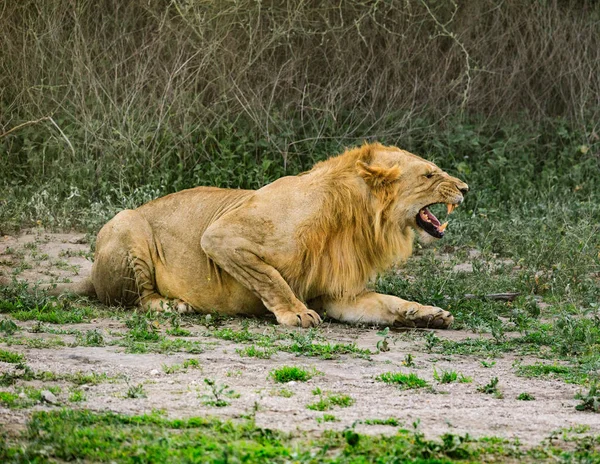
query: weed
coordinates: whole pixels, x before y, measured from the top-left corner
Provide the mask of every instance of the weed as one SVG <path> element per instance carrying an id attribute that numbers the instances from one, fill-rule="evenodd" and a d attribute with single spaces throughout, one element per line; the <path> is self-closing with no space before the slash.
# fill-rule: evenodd
<path id="1" fill-rule="evenodd" d="M 428 332 L 425 336 L 426 347 L 427 351 L 431 352 L 440 342 L 440 340 L 435 333 L 436 332 Z"/>
<path id="2" fill-rule="evenodd" d="M 200 363 L 194 359 L 185 360 L 182 364 L 174 364 L 170 365 L 164 364 L 162 366 L 163 371 L 167 374 L 171 374 L 183 371 L 189 368 L 197 369 L 201 369 Z"/>
<path id="3" fill-rule="evenodd" d="M 1 320 L 0 321 L 0 332 L 2 332 L 6 335 L 11 335 L 15 333 L 15 332 L 19 330 L 19 326 L 9 319 L 3 319 Z"/>
<path id="4" fill-rule="evenodd" d="M 492 394 L 496 396 L 497 398 L 501 398 L 502 397 L 501 393 L 498 388 L 498 384 L 499 382 L 498 377 L 495 377 L 491 379 L 489 383 L 483 386 L 477 387 L 477 391 L 487 394 Z"/>
<path id="5" fill-rule="evenodd" d="M 162 339 L 159 333 L 159 324 L 152 316 L 152 314 L 134 313 L 124 324 L 130 329 L 127 335 L 127 338 L 132 341 L 141 342 L 156 342 Z"/>
<path id="6" fill-rule="evenodd" d="M 364 424 L 369 425 L 384 425 L 396 427 L 400 425 L 402 423 L 395 418 L 389 418 L 385 419 L 366 419 L 362 421 Z"/>
<path id="7" fill-rule="evenodd" d="M 25 360 L 24 356 L 20 354 L 0 349 L 0 362 L 3 362 L 15 364 L 20 364 L 24 362 Z"/>
<path id="8" fill-rule="evenodd" d="M 263 359 L 270 359 L 271 357 L 277 350 L 274 348 L 265 347 L 263 348 L 253 345 L 243 348 L 236 348 L 236 353 L 243 357 L 251 357 Z"/>
<path id="9" fill-rule="evenodd" d="M 69 396 L 69 401 L 72 402 L 83 402 L 87 399 L 85 394 L 82 390 L 76 389 L 72 389 Z"/>
<path id="10" fill-rule="evenodd" d="M 278 396 L 286 398 L 290 398 L 290 397 L 294 396 L 294 392 L 288 389 L 283 388 L 276 390 L 272 390 L 272 392 L 271 392 L 274 396 Z"/>
<path id="11" fill-rule="evenodd" d="M 296 381 L 305 382 L 309 380 L 318 373 L 316 370 L 308 370 L 304 368 L 295 366 L 283 366 L 273 370 L 269 373 L 269 377 L 273 379 L 276 382 L 282 383 L 286 383 L 292 381 Z"/>
<path id="12" fill-rule="evenodd" d="M 413 355 L 409 353 L 407 354 L 406 354 L 403 361 L 402 362 L 403 365 L 407 367 L 413 367 L 415 366 L 414 359 Z"/>
<path id="13" fill-rule="evenodd" d="M 443 371 L 440 375 L 434 367 L 434 372 L 433 376 L 435 380 L 442 384 L 457 382 L 462 383 L 468 383 L 472 382 L 472 378 L 465 376 L 454 371 Z"/>
<path id="14" fill-rule="evenodd" d="M 386 352 L 390 350 L 389 345 L 389 327 L 386 327 L 382 330 L 377 332 L 376 334 L 383 339 L 377 341 L 376 347 L 378 351 L 382 352 Z"/>
<path id="15" fill-rule="evenodd" d="M 334 415 L 329 414 L 325 414 L 321 417 L 317 417 L 316 420 L 318 423 L 333 422 L 339 422 L 339 418 L 338 420 Z"/>
<path id="16" fill-rule="evenodd" d="M 522 392 L 517 396 L 517 400 L 526 401 L 531 401 L 535 400 L 535 397 L 531 394 L 526 392 Z"/>
<path id="17" fill-rule="evenodd" d="M 318 388 L 312 391 L 314 395 L 319 395 L 319 401 L 312 403 L 308 404 L 305 408 L 318 411 L 323 411 L 331 409 L 336 406 L 343 408 L 349 407 L 355 403 L 355 400 L 348 395 L 331 393 L 324 393 Z"/>
<path id="18" fill-rule="evenodd" d="M 104 346 L 105 344 L 104 338 L 101 332 L 96 329 L 92 329 L 94 330 L 89 330 L 84 333 L 86 334 L 79 334 L 77 337 L 77 343 L 80 345 L 97 347 Z"/>
<path id="19" fill-rule="evenodd" d="M 407 374 L 399 372 L 387 372 L 379 375 L 374 379 L 376 380 L 390 384 L 395 384 L 404 389 L 415 389 L 427 387 L 428 385 L 427 381 L 417 376 L 416 374 L 412 373 Z"/>
<path id="20" fill-rule="evenodd" d="M 209 393 L 201 396 L 202 403 L 209 406 L 220 407 L 224 407 L 229 405 L 229 402 L 224 399 L 224 397 L 231 398 L 239 398 L 240 395 L 237 393 L 226 384 L 219 384 L 215 381 L 211 379 L 205 378 L 204 383 L 208 386 Z"/>
<path id="21" fill-rule="evenodd" d="M 491 362 L 483 360 L 479 362 L 483 365 L 481 366 L 487 368 L 492 368 L 496 363 L 496 361 L 491 361 Z"/>
<path id="22" fill-rule="evenodd" d="M 128 389 L 125 395 L 125 398 L 146 398 L 147 396 L 143 384 L 133 385 L 129 385 L 128 381 Z"/>
<path id="23" fill-rule="evenodd" d="M 600 390 L 598 386 L 597 382 L 593 382 L 590 386 L 589 392 L 585 393 L 580 392 L 576 394 L 575 398 L 581 400 L 580 404 L 576 405 L 576 410 L 581 411 L 585 411 L 587 410 L 596 412 L 600 412 Z"/>

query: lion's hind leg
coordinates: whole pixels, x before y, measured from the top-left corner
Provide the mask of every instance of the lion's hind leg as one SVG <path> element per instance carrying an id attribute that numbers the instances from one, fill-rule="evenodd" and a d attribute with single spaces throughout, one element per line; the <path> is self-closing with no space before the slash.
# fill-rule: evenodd
<path id="1" fill-rule="evenodd" d="M 107 304 L 118 304 L 126 306 L 139 306 L 143 309 L 158 311 L 175 311 L 181 313 L 191 312 L 192 308 L 186 303 L 177 299 L 168 299 L 160 295 L 156 287 L 155 268 L 155 263 L 162 258 L 151 227 L 147 220 L 137 211 L 131 210 L 125 210 L 118 214 L 102 228 L 97 239 L 95 260 L 92 272 L 92 280 L 99 299 Z"/>

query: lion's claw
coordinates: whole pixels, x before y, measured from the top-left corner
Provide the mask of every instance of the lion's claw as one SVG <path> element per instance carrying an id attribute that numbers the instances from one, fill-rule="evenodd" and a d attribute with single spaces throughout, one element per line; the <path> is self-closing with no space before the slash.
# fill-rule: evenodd
<path id="1" fill-rule="evenodd" d="M 290 326 L 300 326 L 304 328 L 315 327 L 319 325 L 322 321 L 318 313 L 314 311 L 306 308 L 303 312 L 298 312 L 288 311 L 282 314 L 277 314 L 277 320 L 280 324 Z"/>
<path id="2" fill-rule="evenodd" d="M 403 316 L 400 322 L 404 325 L 407 325 L 419 328 L 448 328 L 452 323 L 454 319 L 451 313 L 440 308 L 431 306 L 426 306 L 418 305 L 406 311 Z"/>

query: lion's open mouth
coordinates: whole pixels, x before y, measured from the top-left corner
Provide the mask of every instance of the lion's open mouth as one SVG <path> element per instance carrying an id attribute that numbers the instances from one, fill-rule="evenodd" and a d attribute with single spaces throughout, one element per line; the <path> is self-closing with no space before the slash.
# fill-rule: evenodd
<path id="1" fill-rule="evenodd" d="M 430 205 L 426 207 L 422 208 L 416 218 L 416 224 L 420 227 L 426 232 L 432 236 L 436 238 L 443 238 L 448 222 L 441 224 L 437 217 L 428 209 Z M 456 207 L 456 205 L 448 203 L 447 205 L 448 213 L 449 215 Z"/>

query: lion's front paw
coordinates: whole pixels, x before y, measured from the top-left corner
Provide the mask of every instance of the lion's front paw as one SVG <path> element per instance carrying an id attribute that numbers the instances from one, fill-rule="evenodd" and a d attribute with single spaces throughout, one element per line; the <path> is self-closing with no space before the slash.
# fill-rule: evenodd
<path id="1" fill-rule="evenodd" d="M 287 311 L 276 314 L 276 317 L 279 324 L 290 326 L 300 326 L 304 328 L 315 327 L 319 325 L 322 321 L 318 313 L 309 309 L 305 309 L 300 312 Z"/>
<path id="2" fill-rule="evenodd" d="M 447 311 L 437 307 L 418 305 L 416 304 L 401 315 L 401 323 L 404 325 L 421 328 L 448 328 L 452 323 L 454 319 L 452 315 Z"/>

